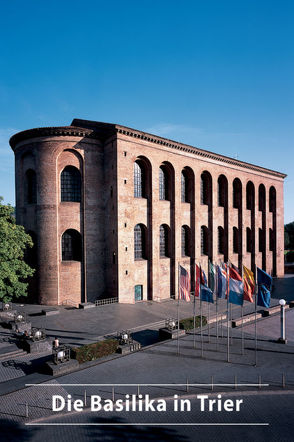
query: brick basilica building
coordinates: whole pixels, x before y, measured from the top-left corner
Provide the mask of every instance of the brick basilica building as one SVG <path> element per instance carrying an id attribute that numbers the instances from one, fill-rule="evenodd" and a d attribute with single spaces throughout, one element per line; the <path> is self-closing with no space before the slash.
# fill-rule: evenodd
<path id="1" fill-rule="evenodd" d="M 15 155 L 16 189 L 16 219 L 32 236 L 35 246 L 26 256 L 36 271 L 29 290 L 37 302 L 50 305 L 84 302 L 107 298 L 118 298 L 118 302 L 131 303 L 142 300 L 159 300 L 177 296 L 179 262 L 189 270 L 193 281 L 195 263 L 200 263 L 207 271 L 208 261 L 217 262 L 230 260 L 240 268 L 242 263 L 253 270 L 256 265 L 275 276 L 284 276 L 284 237 L 283 182 L 286 175 L 278 172 L 119 125 L 74 119 L 70 126 L 31 129 L 16 134 L 9 140 Z"/>

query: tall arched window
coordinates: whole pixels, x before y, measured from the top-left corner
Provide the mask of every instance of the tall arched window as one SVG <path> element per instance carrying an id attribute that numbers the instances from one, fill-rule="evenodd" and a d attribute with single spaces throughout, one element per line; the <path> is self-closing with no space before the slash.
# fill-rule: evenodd
<path id="1" fill-rule="evenodd" d="M 205 226 L 201 226 L 201 255 L 208 255 L 208 228 Z"/>
<path id="2" fill-rule="evenodd" d="M 265 249 L 265 231 L 263 229 L 259 228 L 259 252 L 263 252 Z"/>
<path id="3" fill-rule="evenodd" d="M 185 173 L 183 171 L 181 174 L 181 201 L 183 202 L 187 202 L 187 198 L 188 194 L 187 189 L 188 191 L 187 187 L 188 181 Z"/>
<path id="4" fill-rule="evenodd" d="M 181 253 L 183 257 L 185 256 L 189 256 L 191 255 L 190 250 L 190 229 L 189 227 L 185 225 L 186 226 L 182 226 L 181 231 Z"/>
<path id="5" fill-rule="evenodd" d="M 142 224 L 137 224 L 134 229 L 134 259 L 137 260 L 146 259 L 146 227 Z"/>
<path id="6" fill-rule="evenodd" d="M 224 254 L 224 228 L 220 226 L 218 228 L 218 254 Z"/>
<path id="7" fill-rule="evenodd" d="M 146 197 L 145 196 L 145 172 L 143 164 L 139 163 L 137 160 L 134 164 L 134 196 L 138 198 Z"/>
<path id="8" fill-rule="evenodd" d="M 239 231 L 237 227 L 233 227 L 233 253 L 239 253 Z"/>
<path id="9" fill-rule="evenodd" d="M 266 198 L 265 191 L 265 186 L 262 184 L 260 184 L 259 189 L 259 211 L 265 211 Z"/>
<path id="10" fill-rule="evenodd" d="M 76 167 L 70 166 L 66 166 L 63 170 L 61 174 L 61 202 L 81 202 L 81 176 L 80 172 Z"/>
<path id="11" fill-rule="evenodd" d="M 270 187 L 269 196 L 269 208 L 270 212 L 275 212 L 276 210 L 276 189 L 272 186 Z"/>
<path id="12" fill-rule="evenodd" d="M 25 202 L 28 204 L 35 204 L 37 201 L 37 191 L 36 174 L 34 170 L 30 169 L 29 168 L 26 172 L 25 177 Z"/>
<path id="13" fill-rule="evenodd" d="M 159 199 L 162 200 L 168 200 L 168 173 L 164 166 L 161 166 L 159 169 Z"/>
<path id="14" fill-rule="evenodd" d="M 161 225 L 160 228 L 160 257 L 169 257 L 169 229 L 167 225 Z"/>
<path id="15" fill-rule="evenodd" d="M 220 175 L 218 179 L 218 206 L 221 207 L 225 207 L 225 206 L 227 202 L 228 183 L 226 178 L 224 175 Z"/>
<path id="16" fill-rule="evenodd" d="M 246 189 L 246 206 L 247 210 L 252 210 L 254 209 L 255 199 L 255 192 L 253 183 L 250 180 L 247 184 Z"/>
<path id="17" fill-rule="evenodd" d="M 246 229 L 246 249 L 248 253 L 251 253 L 252 251 L 252 231 L 248 226 Z"/>
<path id="18" fill-rule="evenodd" d="M 206 171 L 202 173 L 201 178 L 201 185 L 200 189 L 201 195 L 200 193 L 201 204 L 208 205 L 211 203 L 211 199 L 212 195 L 211 196 L 212 186 L 212 181 L 211 176 L 209 172 Z"/>
<path id="19" fill-rule="evenodd" d="M 233 207 L 239 209 L 242 207 L 242 185 L 240 179 L 236 178 L 235 178 L 233 182 Z"/>
<path id="20" fill-rule="evenodd" d="M 82 241 L 81 236 L 79 232 L 73 229 L 68 229 L 63 233 L 62 238 L 62 261 L 81 261 L 82 259 Z"/>

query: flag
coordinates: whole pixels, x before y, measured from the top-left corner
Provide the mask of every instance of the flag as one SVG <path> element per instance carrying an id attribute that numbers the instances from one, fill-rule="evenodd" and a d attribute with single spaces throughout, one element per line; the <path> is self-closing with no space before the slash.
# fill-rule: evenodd
<path id="1" fill-rule="evenodd" d="M 244 300 L 248 301 L 252 303 L 254 302 L 253 297 L 254 292 L 255 288 L 255 283 L 254 276 L 253 272 L 243 265 L 243 273 L 244 293 Z"/>
<path id="2" fill-rule="evenodd" d="M 257 268 L 257 283 L 260 284 L 264 284 L 267 288 L 270 292 L 272 288 L 272 277 L 267 273 L 261 269 L 259 268 Z"/>
<path id="3" fill-rule="evenodd" d="M 207 302 L 213 303 L 213 294 L 212 290 L 208 287 L 207 283 L 207 279 L 204 271 L 201 268 L 200 290 L 200 292 L 201 300 Z"/>
<path id="4" fill-rule="evenodd" d="M 236 269 L 236 268 L 229 267 L 229 302 L 235 304 L 239 305 L 243 305 L 243 301 L 244 285 L 242 281 L 242 278 Z"/>
<path id="5" fill-rule="evenodd" d="M 231 262 L 231 266 L 233 270 L 239 274 L 239 270 L 238 267 L 237 267 L 232 263 Z"/>
<path id="6" fill-rule="evenodd" d="M 217 287 L 217 274 L 216 269 L 214 264 L 209 261 L 209 286 L 213 293 L 216 293 Z"/>
<path id="7" fill-rule="evenodd" d="M 270 307 L 271 296 L 270 292 L 264 284 L 260 284 L 258 288 L 257 301 L 257 305 L 268 308 Z"/>
<path id="8" fill-rule="evenodd" d="M 272 277 L 260 268 L 257 268 L 257 278 L 258 288 L 257 301 L 257 305 L 268 308 L 270 307 L 271 296 L 272 282 Z"/>
<path id="9" fill-rule="evenodd" d="M 226 272 L 222 267 L 218 266 L 217 267 L 217 294 L 218 298 L 222 298 L 224 299 L 226 298 L 227 282 L 227 276 Z"/>
<path id="10" fill-rule="evenodd" d="M 179 291 L 179 299 L 183 299 L 187 301 L 190 301 L 190 277 L 188 271 L 186 271 L 186 269 L 181 266 L 180 267 L 180 272 Z"/>
<path id="11" fill-rule="evenodd" d="M 201 271 L 200 267 L 196 264 L 195 273 L 195 296 L 199 297 L 200 293 L 200 287 Z"/>

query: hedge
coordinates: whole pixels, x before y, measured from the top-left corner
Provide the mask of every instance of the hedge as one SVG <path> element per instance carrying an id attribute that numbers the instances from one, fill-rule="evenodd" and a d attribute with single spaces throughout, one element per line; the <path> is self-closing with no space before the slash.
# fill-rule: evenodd
<path id="1" fill-rule="evenodd" d="M 108 339 L 106 340 L 97 342 L 79 347 L 72 348 L 72 357 L 78 361 L 79 363 L 83 363 L 87 361 L 91 361 L 102 357 L 110 355 L 116 352 L 119 344 L 117 339 Z"/>
<path id="2" fill-rule="evenodd" d="M 188 330 L 192 330 L 194 327 L 194 318 L 192 317 L 188 318 L 187 318 L 180 320 L 180 328 L 183 329 Z M 196 328 L 200 327 L 201 325 L 201 316 L 199 315 L 195 317 L 195 322 Z M 207 320 L 205 316 L 202 316 L 202 324 L 203 326 L 207 324 Z"/>

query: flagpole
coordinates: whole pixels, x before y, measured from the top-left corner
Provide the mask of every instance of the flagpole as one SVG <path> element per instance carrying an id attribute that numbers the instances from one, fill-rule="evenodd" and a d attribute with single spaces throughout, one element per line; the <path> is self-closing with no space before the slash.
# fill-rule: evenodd
<path id="1" fill-rule="evenodd" d="M 177 353 L 179 356 L 180 351 L 179 344 L 179 311 L 180 293 L 180 265 L 178 262 L 178 296 L 177 313 L 177 322 L 178 326 L 177 341 Z"/>
<path id="2" fill-rule="evenodd" d="M 201 266 L 199 266 L 200 270 L 200 283 L 199 281 L 200 287 L 199 291 L 200 299 L 200 315 L 201 321 L 200 325 L 201 343 L 201 356 L 203 359 L 204 354 L 203 349 L 203 334 L 202 317 L 202 303 L 201 288 L 201 284 L 202 270 Z"/>
<path id="3" fill-rule="evenodd" d="M 255 263 L 255 266 L 255 303 L 255 368 L 257 365 L 257 299 L 258 291 L 257 274 L 257 267 Z"/>
<path id="4" fill-rule="evenodd" d="M 216 287 L 216 349 L 218 352 L 218 287 Z M 217 285 L 218 278 L 216 278 L 216 283 Z"/>
<path id="5" fill-rule="evenodd" d="M 241 354 L 244 355 L 244 339 L 243 322 L 243 304 L 241 306 Z M 242 265 L 242 277 L 243 287 L 244 285 L 244 274 L 243 263 Z M 243 302 L 244 304 L 244 288 L 243 290 Z"/>
<path id="6" fill-rule="evenodd" d="M 193 314 L 193 325 L 194 329 L 193 338 L 193 347 L 195 350 L 196 346 L 196 293 L 194 290 L 194 297 Z M 192 291 L 191 293 L 193 293 Z"/>
<path id="7" fill-rule="evenodd" d="M 230 343 L 229 330 L 229 272 L 228 261 L 227 263 L 227 270 L 226 268 L 227 274 L 227 362 L 230 362 L 230 356 L 229 347 Z"/>

